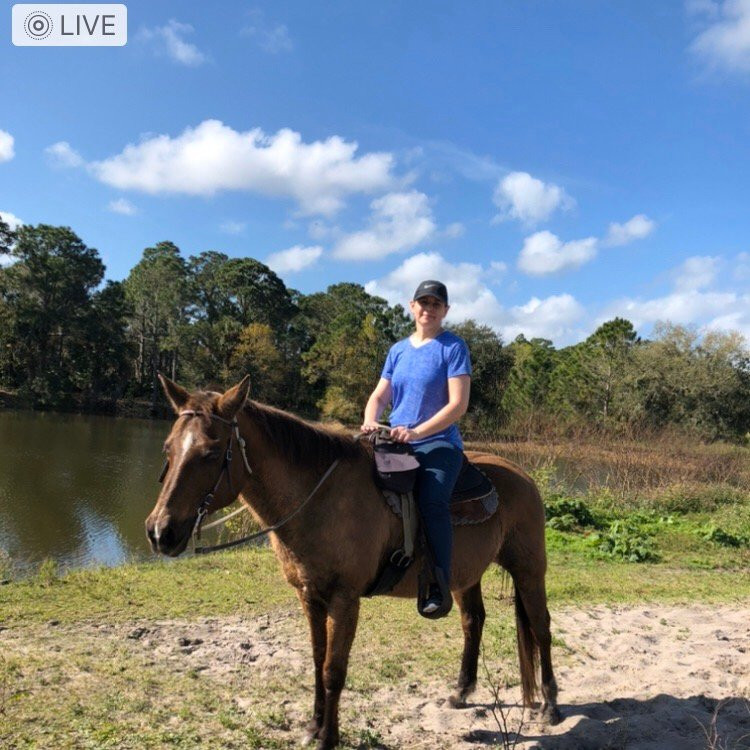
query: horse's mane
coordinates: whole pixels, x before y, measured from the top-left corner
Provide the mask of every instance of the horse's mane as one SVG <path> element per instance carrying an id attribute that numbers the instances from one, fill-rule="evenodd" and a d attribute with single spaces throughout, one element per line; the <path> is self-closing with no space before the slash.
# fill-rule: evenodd
<path id="1" fill-rule="evenodd" d="M 365 445 L 346 434 L 340 433 L 321 425 L 311 423 L 283 410 L 250 400 L 244 406 L 244 413 L 264 431 L 268 439 L 290 462 L 302 468 L 323 470 L 336 459 L 352 459 L 362 456 L 366 451 Z"/>

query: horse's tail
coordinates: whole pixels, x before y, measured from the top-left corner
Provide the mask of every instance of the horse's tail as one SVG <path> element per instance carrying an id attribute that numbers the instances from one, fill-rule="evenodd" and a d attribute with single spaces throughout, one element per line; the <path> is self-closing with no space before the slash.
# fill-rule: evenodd
<path id="1" fill-rule="evenodd" d="M 523 699 L 524 705 L 531 707 L 538 689 L 536 676 L 537 646 L 534 639 L 529 618 L 517 587 L 514 582 L 514 596 L 516 620 L 516 629 Z"/>

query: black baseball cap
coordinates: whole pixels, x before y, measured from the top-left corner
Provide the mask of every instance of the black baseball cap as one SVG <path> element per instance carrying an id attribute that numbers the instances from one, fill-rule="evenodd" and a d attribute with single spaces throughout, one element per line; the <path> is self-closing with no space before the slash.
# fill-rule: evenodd
<path id="1" fill-rule="evenodd" d="M 434 280 L 425 280 L 420 283 L 413 296 L 413 300 L 418 300 L 423 297 L 432 296 L 442 301 L 447 307 L 448 303 L 448 294 L 446 286 L 442 282 Z"/>

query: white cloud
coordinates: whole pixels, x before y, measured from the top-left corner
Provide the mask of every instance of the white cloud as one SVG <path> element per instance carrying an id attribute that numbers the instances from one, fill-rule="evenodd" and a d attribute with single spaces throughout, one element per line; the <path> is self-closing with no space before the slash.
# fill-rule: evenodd
<path id="1" fill-rule="evenodd" d="M 271 254 L 266 260 L 266 264 L 273 270 L 278 273 L 291 272 L 296 272 L 311 266 L 320 258 L 323 253 L 323 248 L 320 246 L 310 246 L 306 247 L 299 245 Z"/>
<path id="2" fill-rule="evenodd" d="M 339 239 L 334 248 L 333 255 L 338 258 L 352 260 L 378 259 L 391 253 L 407 251 L 432 237 L 436 230 L 427 196 L 423 193 L 416 191 L 401 193 L 390 193 L 375 200 L 371 204 L 372 212 L 368 229 L 345 235 Z"/>
<path id="3" fill-rule="evenodd" d="M 249 190 L 272 196 L 291 197 L 299 201 L 301 213 L 331 215 L 342 207 L 345 197 L 353 193 L 369 193 L 389 187 L 393 181 L 391 173 L 394 158 L 388 153 L 368 153 L 356 159 L 357 144 L 333 136 L 323 141 L 304 143 L 299 133 L 284 128 L 274 135 L 267 135 L 259 128 L 240 133 L 216 120 L 206 120 L 194 128 L 187 128 L 180 136 L 157 135 L 127 146 L 120 154 L 89 165 L 95 176 L 103 182 L 120 189 L 132 189 L 152 193 L 178 193 L 194 195 L 212 195 L 221 190 Z"/>
<path id="4" fill-rule="evenodd" d="M 14 158 L 15 153 L 14 148 L 14 137 L 6 131 L 0 129 L 0 162 L 9 161 Z"/>
<path id="5" fill-rule="evenodd" d="M 241 235 L 246 229 L 248 223 L 232 220 L 228 220 L 221 223 L 219 227 L 221 232 L 232 235 Z"/>
<path id="6" fill-rule="evenodd" d="M 736 264 L 734 270 L 734 278 L 741 281 L 750 280 L 750 253 L 746 252 L 741 252 L 736 257 Z"/>
<path id="7" fill-rule="evenodd" d="M 729 71 L 750 72 L 750 0 L 724 0 L 724 2 L 708 3 L 703 2 L 690 6 L 689 10 L 702 13 L 709 23 L 691 44 L 691 51 L 706 61 L 710 68 Z"/>
<path id="8" fill-rule="evenodd" d="M 508 269 L 507 263 L 500 261 L 491 261 L 490 266 L 491 270 L 497 275 L 502 275 L 506 273 Z"/>
<path id="9" fill-rule="evenodd" d="M 526 304 L 510 308 L 508 321 L 501 329 L 506 342 L 523 333 L 528 338 L 546 338 L 554 341 L 558 346 L 571 343 L 583 337 L 577 327 L 585 316 L 585 309 L 571 294 L 561 294 L 542 299 L 533 297 Z"/>
<path id="10" fill-rule="evenodd" d="M 313 220 L 308 225 L 307 230 L 310 237 L 316 240 L 323 240 L 335 235 L 337 230 L 333 227 L 320 220 Z M 293 229 L 297 227 L 289 227 Z"/>
<path id="11" fill-rule="evenodd" d="M 107 208 L 111 211 L 122 215 L 131 216 L 137 214 L 137 209 L 131 202 L 123 198 L 110 201 Z"/>
<path id="12" fill-rule="evenodd" d="M 53 166 L 67 168 L 73 168 L 81 166 L 84 162 L 80 154 L 72 148 L 67 141 L 60 141 L 46 148 L 45 153 Z"/>
<path id="13" fill-rule="evenodd" d="M 688 259 L 670 273 L 675 286 L 669 293 L 652 299 L 626 298 L 614 301 L 605 306 L 598 318 L 598 324 L 617 316 L 629 319 L 637 329 L 652 325 L 658 321 L 668 321 L 674 324 L 696 326 L 700 331 L 715 330 L 737 330 L 750 341 L 750 295 L 730 290 L 726 291 L 708 288 L 716 282 L 718 270 L 723 260 L 719 257 L 697 256 Z M 742 262 L 741 253 L 737 261 Z"/>
<path id="14" fill-rule="evenodd" d="M 694 256 L 685 260 L 672 274 L 676 289 L 681 292 L 697 290 L 710 286 L 716 280 L 720 264 L 720 258 L 709 256 Z"/>
<path id="15" fill-rule="evenodd" d="M 688 290 L 678 291 L 650 300 L 633 299 L 627 298 L 613 302 L 607 306 L 600 317 L 601 323 L 616 316 L 624 317 L 631 321 L 637 329 L 645 325 L 661 320 L 683 325 L 698 324 L 702 321 L 724 314 L 737 304 L 738 296 L 732 292 Z"/>
<path id="16" fill-rule="evenodd" d="M 15 230 L 26 223 L 23 220 L 13 214 L 13 213 L 4 211 L 0 211 L 0 218 L 9 226 L 11 230 Z"/>
<path id="17" fill-rule="evenodd" d="M 510 341 L 522 332 L 529 338 L 536 336 L 553 339 L 559 344 L 571 343 L 584 336 L 575 327 L 584 316 L 584 309 L 570 294 L 552 296 L 543 300 L 532 298 L 525 305 L 504 309 L 487 284 L 504 263 L 492 263 L 490 269 L 471 263 L 449 263 L 438 252 L 418 253 L 405 260 L 391 273 L 380 279 L 370 281 L 364 286 L 368 292 L 384 297 L 392 304 L 407 304 L 418 284 L 427 277 L 446 281 L 451 306 L 448 320 L 457 323 L 470 318 L 481 324 L 489 325 L 499 332 L 505 341 Z"/>
<path id="18" fill-rule="evenodd" d="M 628 221 L 623 224 L 613 222 L 609 224 L 609 229 L 604 244 L 608 246 L 619 246 L 628 244 L 635 240 L 642 239 L 649 235 L 656 227 L 656 223 L 643 214 L 639 214 L 634 216 Z"/>
<path id="19" fill-rule="evenodd" d="M 564 243 L 554 234 L 545 230 L 534 234 L 526 238 L 518 260 L 519 269 L 530 275 L 546 275 L 581 266 L 595 257 L 597 252 L 597 239 L 593 237 Z"/>
<path id="20" fill-rule="evenodd" d="M 551 183 L 545 183 L 524 172 L 512 172 L 499 181 L 494 194 L 493 201 L 502 211 L 496 218 L 500 220 L 517 219 L 527 225 L 532 226 L 547 219 L 557 208 L 568 209 L 575 205 L 573 199 L 568 196 L 562 188 Z"/>
<path id="21" fill-rule="evenodd" d="M 719 3 L 715 0 L 686 0 L 685 5 L 688 14 L 695 15 L 703 15 L 711 19 L 717 18 L 719 15 Z"/>
<path id="22" fill-rule="evenodd" d="M 707 322 L 704 326 L 705 330 L 726 332 L 731 331 L 738 331 L 743 335 L 747 344 L 750 344 L 750 295 L 743 295 L 738 297 L 731 310 L 716 316 Z"/>
<path id="23" fill-rule="evenodd" d="M 465 228 L 463 224 L 459 222 L 455 222 L 450 224 L 443 230 L 442 235 L 448 238 L 453 239 L 461 237 L 465 232 Z"/>
<path id="24" fill-rule="evenodd" d="M 499 180 L 500 176 L 508 171 L 506 167 L 498 163 L 491 157 L 484 155 L 479 155 L 446 141 L 433 141 L 425 142 L 410 153 L 412 163 L 423 157 L 424 162 L 439 170 L 438 174 L 442 174 L 443 169 L 455 172 L 469 180 L 479 182 Z M 437 181 L 443 181 L 443 177 L 438 177 Z"/>
<path id="25" fill-rule="evenodd" d="M 254 9 L 247 14 L 252 18 L 250 24 L 242 28 L 240 32 L 242 35 L 254 37 L 262 49 L 267 52 L 273 54 L 293 51 L 293 43 L 286 25 L 266 22 L 263 12 L 259 9 Z"/>
<path id="26" fill-rule="evenodd" d="M 141 30 L 137 35 L 137 39 L 149 43 L 158 55 L 165 55 L 177 63 L 191 67 L 197 67 L 207 61 L 207 56 L 198 49 L 195 45 L 185 41 L 182 36 L 194 32 L 193 26 L 172 19 L 164 26 Z"/>

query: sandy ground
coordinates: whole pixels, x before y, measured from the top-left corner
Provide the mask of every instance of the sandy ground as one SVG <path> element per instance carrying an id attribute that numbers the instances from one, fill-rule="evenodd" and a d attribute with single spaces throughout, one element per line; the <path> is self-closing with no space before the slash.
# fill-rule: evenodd
<path id="1" fill-rule="evenodd" d="M 750 747 L 750 608 L 699 605 L 634 608 L 596 606 L 587 610 L 571 609 L 552 613 L 556 642 L 555 656 L 562 722 L 554 727 L 545 726 L 529 710 L 522 715 L 517 706 L 519 687 L 499 691 L 511 748 L 519 730 L 517 749 L 581 750 L 621 749 L 644 750 L 732 750 Z M 85 627 L 94 638 L 117 638 L 169 669 L 201 671 L 217 679 L 252 679 L 255 684 L 283 672 L 298 688 L 283 707 L 290 724 L 274 734 L 295 746 L 311 704 L 311 660 L 305 625 L 299 612 L 284 612 L 249 620 L 230 618 Z M 451 709 L 445 700 L 450 687 L 443 683 L 414 681 L 381 688 L 367 695 L 347 690 L 342 697 L 342 730 L 348 721 L 359 732 L 368 727 L 381 738 L 384 748 L 474 748 L 503 745 L 502 718 L 480 667 L 480 685 L 465 708 Z M 236 706 L 249 713 L 258 708 L 237 691 Z"/>

